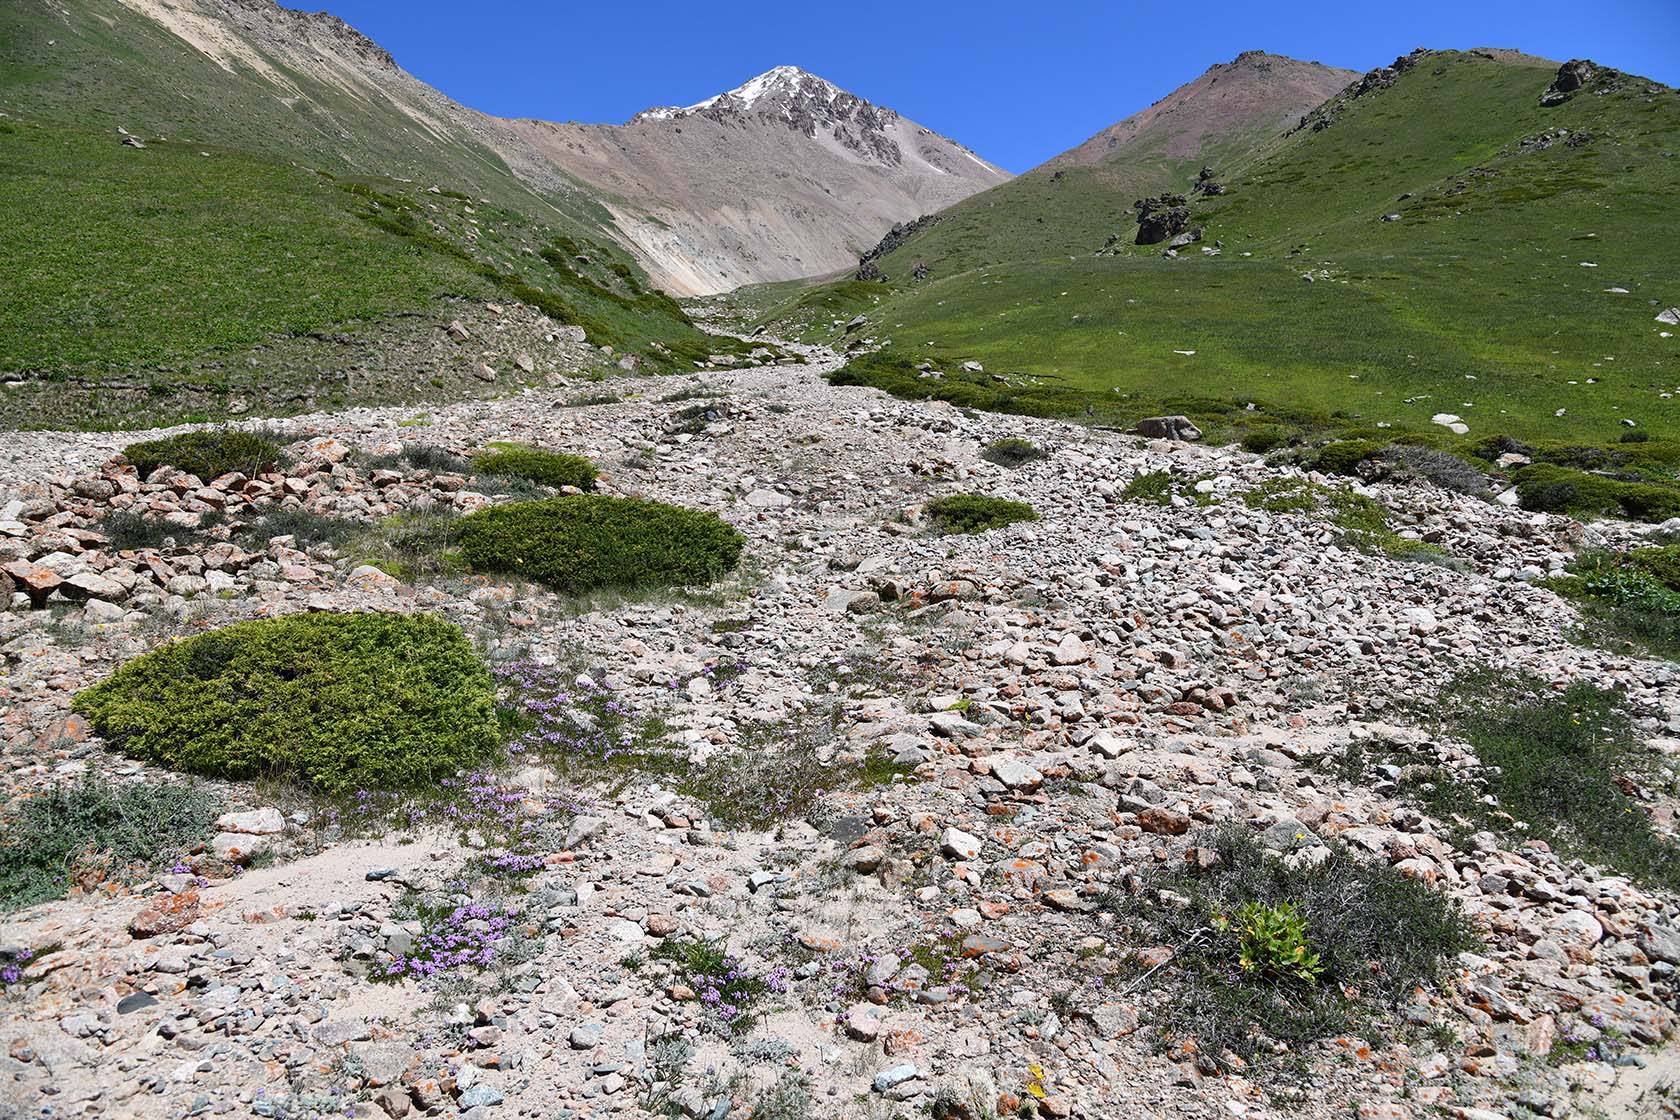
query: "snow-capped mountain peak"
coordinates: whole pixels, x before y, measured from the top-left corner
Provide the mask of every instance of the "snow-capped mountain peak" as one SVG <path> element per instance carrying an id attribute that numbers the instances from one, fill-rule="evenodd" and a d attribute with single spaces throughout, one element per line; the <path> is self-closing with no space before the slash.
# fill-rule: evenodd
<path id="1" fill-rule="evenodd" d="M 708 110 L 749 113 L 757 110 L 768 101 L 780 101 L 791 103 L 832 105 L 842 99 L 859 100 L 822 78 L 792 65 L 779 65 L 750 79 L 741 85 L 688 106 L 668 106 L 651 108 L 635 115 L 631 123 L 647 120 L 671 120 Z"/>

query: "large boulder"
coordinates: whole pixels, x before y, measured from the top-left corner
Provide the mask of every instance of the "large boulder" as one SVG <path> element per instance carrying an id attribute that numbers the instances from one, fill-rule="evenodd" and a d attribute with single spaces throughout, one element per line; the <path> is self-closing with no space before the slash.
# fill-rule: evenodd
<path id="1" fill-rule="evenodd" d="M 1561 65 L 1553 81 L 1541 95 L 1540 104 L 1549 107 L 1562 104 L 1596 77 L 1598 69 L 1590 60 L 1573 59 Z"/>
<path id="2" fill-rule="evenodd" d="M 1195 441 L 1200 439 L 1202 435 L 1201 431 L 1188 417 L 1180 415 L 1145 418 L 1132 429 L 1133 433 L 1147 438 L 1164 439 L 1180 441 Z"/>

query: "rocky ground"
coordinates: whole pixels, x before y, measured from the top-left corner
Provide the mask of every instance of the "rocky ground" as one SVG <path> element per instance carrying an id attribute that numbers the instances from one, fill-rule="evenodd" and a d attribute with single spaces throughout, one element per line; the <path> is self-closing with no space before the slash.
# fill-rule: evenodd
<path id="1" fill-rule="evenodd" d="M 90 770 L 131 782 L 160 776 L 104 747 L 68 709 L 75 691 L 163 639 L 229 620 L 311 609 L 431 609 L 465 626 L 492 656 L 584 694 L 578 673 L 665 728 L 700 767 L 745 774 L 733 796 L 771 807 L 806 759 L 887 758 L 882 780 L 826 793 L 763 830 L 723 823 L 731 814 L 632 774 L 605 784 L 538 764 L 509 768 L 488 798 L 555 827 L 540 859 L 493 874 L 489 829 L 323 803 L 271 786 L 223 784 L 229 812 L 209 849 L 124 888 L 102 882 L 0 921 L 0 949 L 33 954 L 0 996 L 0 1113 L 21 1116 L 691 1116 L 992 1117 L 1023 1103 L 1047 1116 L 1329 1116 L 1658 1114 L 1664 1105 L 1680 948 L 1676 900 L 1532 844 L 1510 851 L 1486 833 L 1460 840 L 1377 781 L 1344 781 L 1315 763 L 1355 739 L 1423 741 L 1415 709 L 1461 668 L 1493 664 L 1624 688 L 1653 751 L 1680 748 L 1680 684 L 1668 663 L 1622 658 L 1570 642 L 1575 608 L 1533 583 L 1589 543 L 1626 542 L 1634 528 L 1536 515 L 1423 487 L 1371 487 L 1405 532 L 1439 544 L 1464 570 L 1356 552 L 1313 517 L 1253 510 L 1237 496 L 1280 472 L 1245 453 L 903 401 L 822 381 L 836 359 L 813 351 L 807 364 L 610 383 L 620 402 L 582 405 L 563 387 L 444 408 L 357 410 L 281 421 L 298 457 L 283 477 L 142 480 L 110 459 L 130 436 L 12 433 L 0 472 L 0 555 L 16 588 L 0 621 L 0 793 L 11 803 Z M 1109 980 L 1136 949 L 1101 896 L 1181 851 L 1196 828 L 1225 821 L 1347 844 L 1453 894 L 1475 921 L 1482 948 L 1459 958 L 1446 991 L 1420 994 L 1381 1046 L 1340 1038 L 1313 1049 L 1305 1081 L 1158 1052 L 1146 1026 L 1166 991 Z M 249 546 L 188 532 L 211 510 L 234 521 L 280 505 L 368 523 L 427 505 L 468 511 L 493 500 L 468 475 L 371 463 L 420 442 L 467 454 L 493 440 L 525 440 L 595 458 L 607 489 L 718 511 L 749 539 L 740 573 L 706 591 L 578 602 L 522 585 L 448 573 L 408 582 L 285 537 Z M 927 498 L 964 489 L 1030 501 L 1042 519 L 966 538 L 930 535 L 916 517 Z M 442 925 L 487 960 L 394 984 L 369 978 Z M 145 508 L 183 527 L 174 545 L 122 553 L 95 526 L 111 508 Z M 1163 468 L 1178 471 L 1214 501 L 1156 506 L 1121 499 L 1129 480 Z M 1028 437 L 1052 454 L 1009 471 L 979 457 L 986 441 Z M 1628 1057 L 1550 1063 L 1555 1042 L 1618 1036 Z M 731 958 L 712 972 L 661 951 L 721 938 Z M 458 907 L 429 923 L 416 898 Z"/>

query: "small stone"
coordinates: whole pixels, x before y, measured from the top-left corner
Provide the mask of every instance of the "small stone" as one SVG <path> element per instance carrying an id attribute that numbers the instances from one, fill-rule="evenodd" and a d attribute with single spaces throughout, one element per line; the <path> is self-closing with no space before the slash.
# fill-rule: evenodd
<path id="1" fill-rule="evenodd" d="M 884 1070 L 877 1074 L 873 1082 L 874 1092 L 885 1093 L 892 1088 L 919 1077 L 919 1072 L 915 1064 L 905 1063 Z"/>
<path id="2" fill-rule="evenodd" d="M 570 850 L 578 848 L 605 831 L 607 823 L 604 818 L 588 815 L 578 815 L 570 824 L 563 842 L 563 848 Z"/>
<path id="3" fill-rule="evenodd" d="M 1186 814 L 1158 806 L 1153 806 L 1137 814 L 1137 825 L 1146 832 L 1165 835 L 1182 835 L 1188 831 L 1191 823 L 1190 819 Z"/>
<path id="4" fill-rule="evenodd" d="M 947 827 L 941 837 L 941 850 L 950 858 L 961 860 L 972 860 L 979 856 L 983 844 L 977 837 L 954 827 Z"/>

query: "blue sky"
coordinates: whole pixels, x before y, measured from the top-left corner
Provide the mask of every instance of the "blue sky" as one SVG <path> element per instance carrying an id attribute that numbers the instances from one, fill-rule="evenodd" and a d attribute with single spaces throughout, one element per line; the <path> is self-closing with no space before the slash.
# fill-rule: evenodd
<path id="1" fill-rule="evenodd" d="M 738 2 L 553 3 L 536 0 L 317 0 L 393 52 L 401 66 L 460 101 L 496 115 L 618 123 L 652 104 L 691 104 L 779 64 L 798 65 L 966 144 L 988 159 L 1017 173 L 1057 154 L 1246 49 L 1260 49 L 1363 71 L 1416 47 L 1501 46 L 1554 58 L 1585 57 L 1677 86 L 1680 79 L 1680 0 L 1412 0 L 1404 5 L 1374 5 L 1355 0 L 1209 0 L 1200 4 L 1011 2 L 921 3 L 848 0 L 835 4 Z"/>

